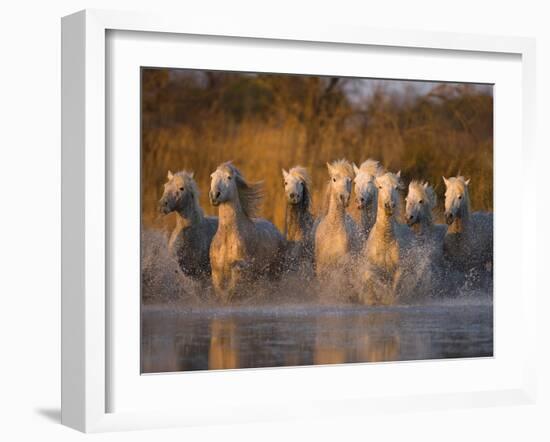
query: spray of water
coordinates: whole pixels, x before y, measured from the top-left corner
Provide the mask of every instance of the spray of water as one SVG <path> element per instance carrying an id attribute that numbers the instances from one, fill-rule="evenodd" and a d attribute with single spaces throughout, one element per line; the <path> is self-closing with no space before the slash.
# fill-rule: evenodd
<path id="1" fill-rule="evenodd" d="M 440 255 L 428 245 L 415 245 L 402 254 L 402 274 L 397 286 L 393 288 L 385 275 L 371 267 L 360 254 L 351 256 L 321 278 L 315 277 L 313 263 L 305 263 L 285 269 L 279 279 L 266 281 L 261 279 L 250 284 L 247 295 L 235 300 L 234 305 L 281 305 L 298 304 L 302 305 L 383 304 L 395 304 L 406 305 L 432 303 L 461 302 L 472 300 L 485 302 L 492 299 L 492 273 L 483 269 L 471 269 L 466 272 L 458 271 L 444 261 Z M 144 229 L 142 233 L 142 301 L 147 304 L 165 303 L 183 306 L 214 306 L 218 303 L 209 281 L 197 281 L 184 275 L 173 257 L 168 252 L 166 235 L 159 231 Z"/>
<path id="2" fill-rule="evenodd" d="M 166 235 L 159 231 L 144 229 L 141 236 L 141 294 L 143 303 L 184 303 L 192 305 L 201 303 L 207 298 L 207 294 L 202 284 L 187 277 L 182 273 L 175 259 L 169 255 Z"/>

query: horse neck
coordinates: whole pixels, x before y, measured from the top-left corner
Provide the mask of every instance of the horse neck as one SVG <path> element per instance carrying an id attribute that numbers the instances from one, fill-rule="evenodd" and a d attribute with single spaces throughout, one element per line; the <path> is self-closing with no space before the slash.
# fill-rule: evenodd
<path id="1" fill-rule="evenodd" d="M 448 228 L 448 233 L 468 233 L 470 228 L 470 216 L 469 203 L 468 201 L 462 209 L 461 216 L 456 218 L 453 222 Z"/>
<path id="2" fill-rule="evenodd" d="M 334 225 L 340 224 L 344 225 L 345 221 L 346 208 L 339 204 L 335 195 L 331 191 L 329 201 L 328 211 L 325 218 L 327 219 L 327 221 Z"/>
<path id="3" fill-rule="evenodd" d="M 245 214 L 242 208 L 238 199 L 224 202 L 219 205 L 219 224 L 220 228 L 230 227 L 243 225 L 252 222 Z"/>
<path id="4" fill-rule="evenodd" d="M 428 213 L 423 213 L 418 223 L 417 223 L 412 226 L 412 230 L 417 234 L 421 235 L 429 231 L 433 228 L 434 223 L 432 217 L 431 212 L 426 212 Z"/>
<path id="5" fill-rule="evenodd" d="M 305 201 L 298 204 L 293 204 L 287 203 L 285 221 L 285 235 L 288 240 L 294 240 L 292 241 L 302 240 L 311 224 L 312 218 L 308 209 L 308 205 Z"/>
<path id="6" fill-rule="evenodd" d="M 184 208 L 180 209 L 176 212 L 177 220 L 177 228 L 182 229 L 188 228 L 194 225 L 198 225 L 203 221 L 204 217 L 203 211 L 198 205 L 191 203 Z"/>
<path id="7" fill-rule="evenodd" d="M 395 226 L 396 222 L 393 215 L 387 215 L 384 207 L 380 207 L 381 205 L 379 202 L 377 209 L 377 213 L 375 225 L 375 234 L 379 241 L 383 241 L 384 243 L 388 243 L 394 240 L 395 236 Z"/>
<path id="8" fill-rule="evenodd" d="M 372 228 L 376 221 L 377 215 L 377 205 L 372 202 L 362 208 L 360 212 L 361 218 L 361 225 L 365 232 L 369 232 Z"/>

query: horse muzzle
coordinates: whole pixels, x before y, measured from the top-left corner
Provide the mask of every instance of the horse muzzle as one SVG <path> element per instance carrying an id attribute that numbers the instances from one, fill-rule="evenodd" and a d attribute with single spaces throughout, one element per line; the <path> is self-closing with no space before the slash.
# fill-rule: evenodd
<path id="1" fill-rule="evenodd" d="M 218 206 L 220 203 L 219 199 L 220 195 L 220 193 L 219 191 L 215 192 L 211 191 L 209 194 L 210 203 L 214 206 Z"/>
<path id="2" fill-rule="evenodd" d="M 418 220 L 417 220 L 416 216 L 412 215 L 408 215 L 406 218 L 407 225 L 410 226 L 411 226 L 417 223 Z"/>
<path id="3" fill-rule="evenodd" d="M 343 194 L 339 196 L 339 198 L 343 206 L 346 207 L 349 205 L 349 201 L 350 199 L 349 195 L 343 195 Z"/>
<path id="4" fill-rule="evenodd" d="M 167 201 L 160 201 L 157 208 L 159 213 L 166 215 L 170 213 L 172 211 L 169 206 Z"/>
<path id="5" fill-rule="evenodd" d="M 289 203 L 292 204 L 298 204 L 300 201 L 300 199 L 298 195 L 294 193 L 290 193 L 287 198 Z"/>
<path id="6" fill-rule="evenodd" d="M 455 216 L 450 212 L 446 212 L 445 215 L 445 220 L 447 225 L 451 225 L 454 221 L 455 220 Z"/>

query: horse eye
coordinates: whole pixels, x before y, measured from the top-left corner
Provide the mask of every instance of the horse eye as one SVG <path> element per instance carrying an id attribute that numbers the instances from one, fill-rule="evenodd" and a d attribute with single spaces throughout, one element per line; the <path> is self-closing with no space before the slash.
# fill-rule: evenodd
<path id="1" fill-rule="evenodd" d="M 378 185 L 378 189 L 382 189 L 382 188 L 381 184 L 379 187 Z"/>
<path id="2" fill-rule="evenodd" d="M 184 187 L 180 187 L 179 189 L 180 191 L 184 191 Z"/>
<path id="3" fill-rule="evenodd" d="M 418 203 L 423 204 L 423 200 L 422 199 L 418 201 L 420 202 Z"/>
<path id="4" fill-rule="evenodd" d="M 333 182 L 336 182 L 336 178 L 333 178 Z"/>
<path id="5" fill-rule="evenodd" d="M 232 176 L 229 175 L 227 178 L 230 180 L 232 179 Z"/>
<path id="6" fill-rule="evenodd" d="M 462 199 L 462 195 L 460 195 L 459 194 L 458 199 Z"/>

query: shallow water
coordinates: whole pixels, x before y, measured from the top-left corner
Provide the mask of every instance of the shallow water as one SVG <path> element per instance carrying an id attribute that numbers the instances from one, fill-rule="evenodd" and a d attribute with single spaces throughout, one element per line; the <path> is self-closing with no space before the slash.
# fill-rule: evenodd
<path id="1" fill-rule="evenodd" d="M 493 356 L 493 308 L 491 302 L 456 301 L 434 305 L 382 307 L 298 305 L 184 309 L 157 305 L 144 306 L 142 312 L 142 373 L 151 373 L 196 370 L 291 366 L 361 362 L 394 361 Z"/>

